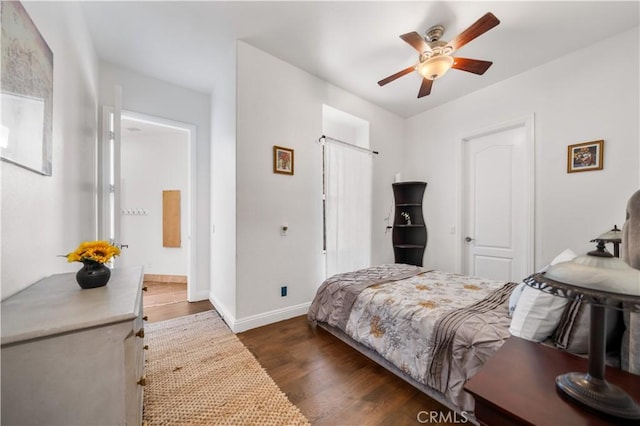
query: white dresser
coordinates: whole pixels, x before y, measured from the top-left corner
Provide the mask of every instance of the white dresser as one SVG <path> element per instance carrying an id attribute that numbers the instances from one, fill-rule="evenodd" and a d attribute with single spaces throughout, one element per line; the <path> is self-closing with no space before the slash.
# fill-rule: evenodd
<path id="1" fill-rule="evenodd" d="M 144 378 L 144 335 L 142 313 L 142 293 L 143 267 L 114 268 L 109 283 L 101 288 L 82 290 L 75 280 L 75 273 L 53 275 L 38 282 L 2 302 L 1 308 L 1 424 L 13 425 L 140 425 L 142 421 L 142 410 Z"/>

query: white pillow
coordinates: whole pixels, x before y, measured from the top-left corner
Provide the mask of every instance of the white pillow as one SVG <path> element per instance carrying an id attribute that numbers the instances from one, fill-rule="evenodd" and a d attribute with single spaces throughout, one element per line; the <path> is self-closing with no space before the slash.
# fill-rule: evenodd
<path id="1" fill-rule="evenodd" d="M 513 314 L 515 310 L 521 295 L 526 286 L 527 285 L 522 282 L 522 283 L 515 287 L 512 292 L 509 299 L 508 312 L 509 316 L 513 316 Z"/>
<path id="2" fill-rule="evenodd" d="M 572 260 L 578 256 L 570 249 L 566 249 L 555 257 L 549 264 L 542 268 L 537 272 L 541 273 L 546 272 L 549 268 L 549 267 L 557 264 L 563 262 L 567 262 Z"/>
<path id="3" fill-rule="evenodd" d="M 526 286 L 523 290 L 515 310 L 513 316 L 509 330 L 512 335 L 528 340 L 538 342 L 543 341 L 553 333 L 557 327 L 567 304 L 569 303 L 569 299 L 564 298 L 552 295 L 536 289 Z"/>
<path id="4" fill-rule="evenodd" d="M 561 262 L 570 261 L 574 259 L 577 255 L 570 249 L 566 249 L 555 257 L 551 262 L 551 263 L 545 266 L 538 271 L 540 273 L 545 272 L 551 266 Z M 525 286 L 527 286 L 523 283 L 521 283 L 516 287 L 515 287 L 510 296 L 508 308 L 509 317 L 513 315 Z"/>
<path id="5" fill-rule="evenodd" d="M 525 285 L 521 283 L 511 294 L 509 302 L 509 313 L 513 317 L 509 331 L 512 335 L 533 341 L 539 342 L 544 340 L 554 332 L 560 321 L 565 308 L 569 301 L 568 299 L 552 295 Z M 566 249 L 552 260 L 549 265 L 542 268 L 539 272 L 545 272 L 549 267 L 559 263 L 573 260 L 577 256 L 571 249 Z"/>

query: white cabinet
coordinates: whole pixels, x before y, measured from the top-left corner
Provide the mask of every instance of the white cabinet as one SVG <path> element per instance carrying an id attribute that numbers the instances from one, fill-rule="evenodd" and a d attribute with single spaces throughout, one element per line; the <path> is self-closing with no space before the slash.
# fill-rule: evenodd
<path id="1" fill-rule="evenodd" d="M 114 268 L 107 286 L 85 290 L 81 289 L 76 282 L 74 273 L 53 275 L 38 282 L 2 302 L 1 309 L 1 419 L 3 425 L 140 425 L 142 421 L 142 404 L 144 368 L 144 333 L 142 321 L 142 291 L 143 267 Z"/>

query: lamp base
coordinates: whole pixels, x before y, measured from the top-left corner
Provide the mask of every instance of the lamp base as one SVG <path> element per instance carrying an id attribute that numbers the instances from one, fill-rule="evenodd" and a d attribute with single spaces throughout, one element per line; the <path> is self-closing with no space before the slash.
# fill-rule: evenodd
<path id="1" fill-rule="evenodd" d="M 614 385 L 609 383 L 605 380 L 599 379 L 584 373 L 571 372 L 561 375 L 556 378 L 556 387 L 573 399 L 597 411 L 621 418 L 630 419 L 640 419 L 640 405 L 631 398 L 625 391 Z"/>

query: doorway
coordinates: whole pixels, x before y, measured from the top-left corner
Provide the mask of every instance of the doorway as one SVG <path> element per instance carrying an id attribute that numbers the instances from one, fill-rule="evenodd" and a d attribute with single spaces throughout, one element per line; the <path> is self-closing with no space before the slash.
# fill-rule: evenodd
<path id="1" fill-rule="evenodd" d="M 102 163 L 103 181 L 110 184 L 101 186 L 107 194 L 102 196 L 103 205 L 100 209 L 104 218 L 101 236 L 123 245 L 122 255 L 116 259 L 116 267 L 143 265 L 146 283 L 158 284 L 157 291 L 145 293 L 145 304 L 161 305 L 193 300 L 192 294 L 195 290 L 194 275 L 195 243 L 191 237 L 195 213 L 193 196 L 195 188 L 195 126 L 123 110 L 118 126 L 114 125 L 117 117 L 110 108 L 105 108 L 103 123 L 110 123 L 110 129 L 103 133 L 107 142 L 101 151 L 104 157 Z M 167 223 L 171 216 L 171 244 L 167 243 Z M 167 209 L 166 194 L 171 194 L 172 204 L 171 214 Z"/>
<path id="2" fill-rule="evenodd" d="M 461 269 L 464 274 L 498 280 L 518 282 L 530 274 L 533 269 L 534 245 L 534 213 L 533 175 L 534 171 L 533 138 L 533 115 L 475 133 L 461 140 L 462 187 L 461 192 Z"/>

